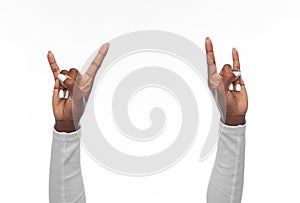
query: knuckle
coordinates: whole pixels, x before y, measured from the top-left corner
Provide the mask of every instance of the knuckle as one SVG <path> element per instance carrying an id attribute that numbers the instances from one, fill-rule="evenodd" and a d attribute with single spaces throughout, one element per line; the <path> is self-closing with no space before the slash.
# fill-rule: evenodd
<path id="1" fill-rule="evenodd" d="M 68 86 L 72 86 L 74 83 L 74 81 L 70 79 L 68 79 L 63 83 Z"/>
<path id="2" fill-rule="evenodd" d="M 226 64 L 222 67 L 226 70 L 232 70 L 232 68 L 230 64 Z"/>
<path id="3" fill-rule="evenodd" d="M 57 72 L 59 70 L 55 67 L 53 67 L 52 70 L 53 73 Z"/>
<path id="4" fill-rule="evenodd" d="M 71 68 L 70 67 L 69 72 L 76 72 L 77 74 L 78 70 L 75 68 Z"/>
<path id="5" fill-rule="evenodd" d="M 60 73 L 63 74 L 67 74 L 68 72 L 68 71 L 64 69 L 65 70 L 61 70 Z"/>
<path id="6" fill-rule="evenodd" d="M 93 65 L 97 67 L 99 67 L 101 65 L 99 64 L 95 61 L 93 61 L 92 64 Z"/>

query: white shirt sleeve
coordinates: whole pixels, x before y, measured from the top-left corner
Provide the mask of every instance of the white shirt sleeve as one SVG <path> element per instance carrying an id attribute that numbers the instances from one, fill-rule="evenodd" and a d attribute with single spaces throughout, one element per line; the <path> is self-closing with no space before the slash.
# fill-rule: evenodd
<path id="1" fill-rule="evenodd" d="M 220 137 L 218 143 L 218 147 L 215 161 L 214 165 L 210 179 L 207 194 L 207 203 L 240 203 L 242 198 L 244 174 L 245 143 L 245 125 L 233 126 L 228 126 L 220 122 Z"/>
<path id="2" fill-rule="evenodd" d="M 220 135 L 215 163 L 212 172 L 209 183 L 207 194 L 207 203 L 240 203 L 242 196 L 244 172 L 245 142 L 245 125 L 239 126 L 228 126 L 220 122 Z M 86 200 L 80 165 L 80 128 L 78 131 L 70 133 L 63 133 L 53 130 L 53 137 L 50 168 L 49 191 L 49 195 L 50 203 L 85 203 Z"/>
<path id="3" fill-rule="evenodd" d="M 80 128 L 79 130 L 71 133 L 63 133 L 53 130 L 53 138 L 51 156 L 50 170 L 49 187 L 49 197 L 50 203 L 85 203 L 86 201 L 80 163 Z"/>

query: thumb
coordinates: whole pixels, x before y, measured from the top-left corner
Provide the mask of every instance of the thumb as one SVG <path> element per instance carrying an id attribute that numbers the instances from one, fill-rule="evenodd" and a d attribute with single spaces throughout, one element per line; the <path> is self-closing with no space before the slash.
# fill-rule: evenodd
<path id="1" fill-rule="evenodd" d="M 73 93 L 75 83 L 73 79 L 72 78 L 68 76 L 63 74 L 59 74 L 58 77 L 59 80 L 62 85 L 70 91 L 70 93 Z"/>

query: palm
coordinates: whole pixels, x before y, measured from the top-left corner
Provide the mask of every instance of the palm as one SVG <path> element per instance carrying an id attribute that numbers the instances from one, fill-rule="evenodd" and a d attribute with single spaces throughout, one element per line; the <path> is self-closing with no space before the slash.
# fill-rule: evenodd
<path id="1" fill-rule="evenodd" d="M 55 119 L 57 120 L 64 121 L 62 120 L 68 121 L 72 121 L 76 120 L 75 115 L 78 115 L 79 118 L 82 111 L 83 114 L 83 111 L 79 109 L 84 109 L 84 106 L 82 106 L 74 105 L 74 97 L 75 96 L 71 95 L 66 99 L 61 99 L 55 96 L 56 95 L 54 92 L 53 97 L 53 108 Z M 53 91 L 57 91 L 59 90 L 55 90 Z"/>
<path id="2" fill-rule="evenodd" d="M 248 106 L 248 103 L 247 94 L 243 92 L 229 91 L 226 95 L 227 107 L 227 109 L 226 107 L 228 113 L 238 115 L 236 116 L 241 116 L 246 114 Z"/>

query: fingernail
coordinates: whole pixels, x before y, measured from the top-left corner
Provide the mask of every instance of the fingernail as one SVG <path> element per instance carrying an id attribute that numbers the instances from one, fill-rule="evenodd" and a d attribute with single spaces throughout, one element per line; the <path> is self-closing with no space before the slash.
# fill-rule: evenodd
<path id="1" fill-rule="evenodd" d="M 229 88 L 229 90 L 233 90 L 233 85 L 234 84 L 230 83 Z"/>
<path id="2" fill-rule="evenodd" d="M 241 91 L 241 86 L 242 85 L 238 84 L 236 86 L 236 91 Z"/>
<path id="3" fill-rule="evenodd" d="M 59 73 L 58 78 L 61 82 L 64 82 L 67 78 L 65 75 L 61 74 L 60 75 Z"/>
<path id="4" fill-rule="evenodd" d="M 236 77 L 240 77 L 241 76 L 241 72 L 237 71 L 233 71 L 233 73 Z"/>
<path id="5" fill-rule="evenodd" d="M 65 93 L 64 99 L 68 99 L 69 95 L 69 91 L 67 89 Z"/>
<path id="6" fill-rule="evenodd" d="M 59 91 L 59 98 L 64 98 L 64 92 L 61 88 Z"/>

